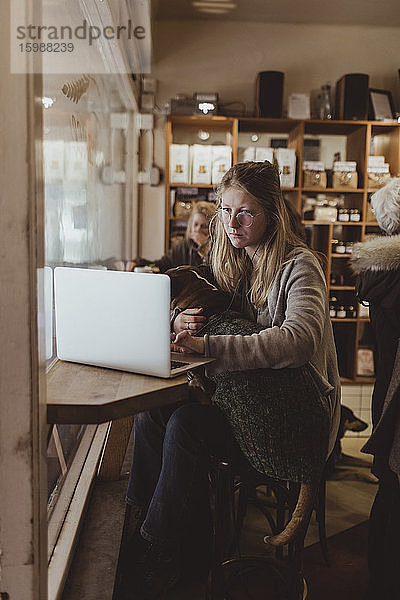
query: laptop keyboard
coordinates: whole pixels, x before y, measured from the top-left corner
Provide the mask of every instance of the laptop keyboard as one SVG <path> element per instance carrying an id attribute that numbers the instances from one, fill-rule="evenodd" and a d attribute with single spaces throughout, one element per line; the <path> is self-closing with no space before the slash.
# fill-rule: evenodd
<path id="1" fill-rule="evenodd" d="M 178 361 L 172 360 L 170 362 L 170 366 L 171 370 L 179 368 L 185 366 L 189 365 L 190 363 Z"/>

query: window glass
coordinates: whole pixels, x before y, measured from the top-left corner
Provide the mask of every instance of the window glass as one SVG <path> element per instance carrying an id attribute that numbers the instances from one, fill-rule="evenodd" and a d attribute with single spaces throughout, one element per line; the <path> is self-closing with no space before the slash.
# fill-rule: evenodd
<path id="1" fill-rule="evenodd" d="M 126 176 L 129 140 L 127 136 L 132 135 L 132 112 L 124 105 L 119 92 L 120 79 L 112 75 L 44 75 L 43 80 L 43 150 L 45 205 L 45 266 L 44 275 L 46 344 L 46 359 L 49 368 L 55 358 L 53 282 L 53 270 L 55 266 L 76 266 L 88 268 L 106 268 L 125 258 L 128 244 L 126 222 L 131 195 Z M 48 451 L 48 515 L 52 514 L 73 461 L 79 454 L 78 449 L 85 432 L 85 425 L 53 425 Z"/>

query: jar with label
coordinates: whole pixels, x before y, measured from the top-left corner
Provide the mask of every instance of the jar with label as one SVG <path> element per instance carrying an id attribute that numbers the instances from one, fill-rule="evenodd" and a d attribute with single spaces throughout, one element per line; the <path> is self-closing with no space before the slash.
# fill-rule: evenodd
<path id="1" fill-rule="evenodd" d="M 350 222 L 358 222 L 361 220 L 361 216 L 360 211 L 359 209 L 350 209 L 349 214 L 349 218 Z"/>
<path id="2" fill-rule="evenodd" d="M 353 248 L 353 244 L 355 243 L 351 241 L 347 241 L 345 245 L 345 253 L 348 254 L 352 254 Z"/>
<path id="3" fill-rule="evenodd" d="M 335 318 L 336 317 L 337 307 L 337 298 L 335 297 L 331 297 L 329 301 L 329 314 L 331 318 Z"/>
<path id="4" fill-rule="evenodd" d="M 339 208 L 338 213 L 338 221 L 344 222 L 348 222 L 349 220 L 349 210 L 346 208 Z"/>
<path id="5" fill-rule="evenodd" d="M 346 318 L 347 313 L 344 305 L 339 305 L 336 312 L 336 317 L 339 318 Z"/>
<path id="6" fill-rule="evenodd" d="M 357 312 L 353 305 L 348 305 L 346 311 L 346 318 L 350 318 L 351 319 L 356 318 L 357 314 Z"/>
<path id="7" fill-rule="evenodd" d="M 335 252 L 338 254 L 345 254 L 346 250 L 346 246 L 344 241 L 340 240 L 336 245 Z"/>

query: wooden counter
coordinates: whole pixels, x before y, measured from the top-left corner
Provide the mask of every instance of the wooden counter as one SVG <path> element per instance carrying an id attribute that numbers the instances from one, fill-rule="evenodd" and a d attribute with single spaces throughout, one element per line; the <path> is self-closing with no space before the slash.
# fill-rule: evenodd
<path id="1" fill-rule="evenodd" d="M 73 363 L 58 361 L 47 375 L 47 423 L 52 424 L 94 424 L 123 418 L 151 408 L 177 402 L 184 399 L 187 394 L 187 376 L 183 375 L 173 379 L 165 379 Z"/>

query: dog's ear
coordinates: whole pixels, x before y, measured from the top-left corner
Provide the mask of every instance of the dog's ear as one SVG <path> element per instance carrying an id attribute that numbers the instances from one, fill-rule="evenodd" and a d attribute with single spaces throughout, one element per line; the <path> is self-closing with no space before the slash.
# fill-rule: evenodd
<path id="1" fill-rule="evenodd" d="M 166 274 L 170 277 L 171 281 L 171 296 L 174 298 L 178 297 L 181 292 L 191 279 L 194 276 L 192 272 L 193 267 L 184 265 L 166 271 Z"/>

